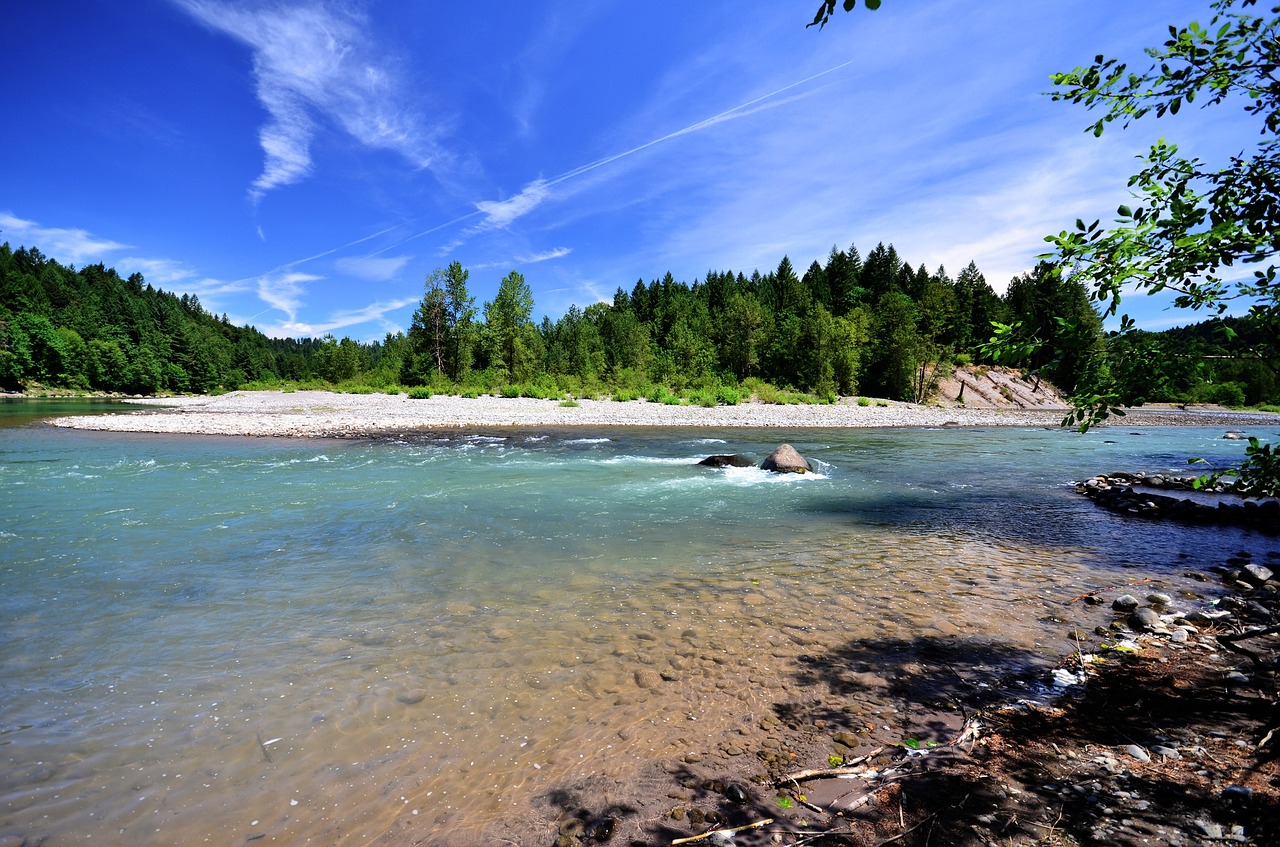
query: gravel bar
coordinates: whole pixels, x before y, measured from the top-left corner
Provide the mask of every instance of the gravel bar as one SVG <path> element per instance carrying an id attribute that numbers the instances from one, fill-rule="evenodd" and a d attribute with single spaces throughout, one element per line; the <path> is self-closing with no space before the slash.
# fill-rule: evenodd
<path id="1" fill-rule="evenodd" d="M 343 394 L 321 391 L 237 391 L 225 395 L 134 399 L 127 401 L 147 407 L 134 412 L 52 418 L 54 426 L 99 431 L 248 436 L 361 438 L 464 429 L 554 427 L 616 427 L 805 428 L 983 426 L 1058 427 L 1064 410 L 964 409 L 902 403 L 860 406 L 850 398 L 831 405 L 779 405 L 755 403 L 713 407 L 657 404 L 642 400 L 623 402 L 584 399 L 566 407 L 561 401 L 526 398 L 435 396 L 428 399 L 411 399 L 405 395 Z M 1280 416 L 1197 409 L 1158 408 L 1131 411 L 1126 418 L 1113 420 L 1112 426 L 1198 425 L 1226 427 L 1277 424 Z"/>

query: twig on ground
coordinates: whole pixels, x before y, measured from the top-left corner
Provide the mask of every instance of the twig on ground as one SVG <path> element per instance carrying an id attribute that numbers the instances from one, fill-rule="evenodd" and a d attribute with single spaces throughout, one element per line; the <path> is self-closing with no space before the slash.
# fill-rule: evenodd
<path id="1" fill-rule="evenodd" d="M 883 752 L 884 748 L 880 747 L 865 755 L 849 761 L 840 767 L 809 769 L 803 770 L 762 783 L 767 787 L 776 787 L 785 783 L 802 781 L 821 778 L 837 778 L 863 775 L 858 767 Z"/>
<path id="2" fill-rule="evenodd" d="M 1235 644 L 1235 642 L 1251 638 L 1280 633 L 1280 624 L 1267 627 L 1251 629 L 1236 633 L 1216 635 L 1216 639 L 1222 646 L 1231 651 L 1246 656 L 1251 659 L 1255 666 L 1262 666 L 1263 662 L 1259 656 L 1253 652 Z"/>
<path id="3" fill-rule="evenodd" d="M 759 828 L 770 824 L 774 822 L 774 818 L 768 818 L 749 824 L 732 828 L 714 829 L 700 835 L 676 839 L 671 842 L 672 845 L 677 845 L 695 842 L 710 838 L 717 833 L 728 835 Z"/>

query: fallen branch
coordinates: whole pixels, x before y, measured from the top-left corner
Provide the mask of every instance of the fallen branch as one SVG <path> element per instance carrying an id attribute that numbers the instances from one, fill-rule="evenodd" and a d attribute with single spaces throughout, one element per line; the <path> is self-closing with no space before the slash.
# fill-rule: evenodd
<path id="1" fill-rule="evenodd" d="M 729 835 L 766 826 L 774 822 L 774 818 L 769 818 L 749 824 L 733 828 L 723 829 L 714 829 L 700 835 L 676 839 L 671 842 L 672 845 L 677 845 L 690 843 L 700 841 L 711 837 L 717 833 L 721 833 L 725 835 Z"/>
<path id="2" fill-rule="evenodd" d="M 1253 652 L 1235 644 L 1235 642 L 1257 637 L 1280 633 L 1280 624 L 1267 627 L 1251 629 L 1236 633 L 1216 635 L 1216 638 L 1221 645 L 1230 651 L 1249 657 L 1256 667 L 1263 665 L 1261 658 Z"/>
<path id="3" fill-rule="evenodd" d="M 863 776 L 858 767 L 884 751 L 882 746 L 865 755 L 850 761 L 839 767 L 809 769 L 803 770 L 763 783 L 767 787 L 776 787 L 789 782 L 798 782 L 812 779 L 827 778 L 842 778 L 852 776 Z"/>

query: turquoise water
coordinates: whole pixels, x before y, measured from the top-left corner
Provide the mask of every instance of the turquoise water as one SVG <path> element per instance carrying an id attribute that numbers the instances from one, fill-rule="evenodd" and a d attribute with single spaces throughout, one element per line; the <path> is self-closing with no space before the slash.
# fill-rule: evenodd
<path id="1" fill-rule="evenodd" d="M 796 669 L 861 639 L 948 638 L 1006 645 L 1034 664 L 1069 652 L 1062 630 L 1097 623 L 1073 596 L 1151 576 L 1167 591 L 1205 590 L 1182 575 L 1249 548 L 1262 558 L 1280 543 L 1245 532 L 1150 524 L 1103 513 L 1071 491 L 1074 479 L 1115 469 L 1184 470 L 1187 455 L 1236 459 L 1244 449 L 1214 428 L 1105 429 L 1086 434 L 1028 429 L 504 432 L 440 442 L 358 442 L 112 435 L 47 428 L 27 418 L 0 434 L 0 834 L 65 843 L 232 843 L 251 837 L 333 843 L 481 843 L 498 836 L 534 844 L 546 830 L 535 799 L 588 774 L 626 780 L 690 751 L 715 756 L 731 737 L 750 749 L 758 718 L 786 703 L 833 696 L 834 684 Z M 760 458 L 784 440 L 813 460 L 819 473 L 800 477 L 695 467 L 707 454 L 737 452 Z M 852 696 L 876 723 L 897 727 L 891 687 L 871 679 Z"/>

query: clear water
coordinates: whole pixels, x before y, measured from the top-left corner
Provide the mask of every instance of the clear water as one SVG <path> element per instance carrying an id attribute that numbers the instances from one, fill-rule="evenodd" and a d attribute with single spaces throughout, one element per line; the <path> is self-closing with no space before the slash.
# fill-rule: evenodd
<path id="1" fill-rule="evenodd" d="M 1214 429 L 1103 429 L 1084 436 L 1055 430 L 650 431 L 524 432 L 419 444 L 106 435 L 49 428 L 23 420 L 0 429 L 0 832 L 48 844 L 240 843 L 257 836 L 280 843 L 549 843 L 538 805 L 554 791 L 589 776 L 626 780 L 689 752 L 719 755 L 730 740 L 750 750 L 760 717 L 835 684 L 802 668 L 816 656 L 839 656 L 850 644 L 938 637 L 997 643 L 1049 662 L 1070 650 L 1062 630 L 1095 623 L 1073 596 L 1153 575 L 1167 591 L 1199 586 L 1180 575 L 1249 548 L 1264 556 L 1280 543 L 1248 533 L 1148 524 L 1101 512 L 1070 489 L 1075 478 L 1116 469 L 1186 470 L 1185 457 L 1238 458 L 1243 448 Z M 707 454 L 738 452 L 761 458 L 782 440 L 796 445 L 820 470 L 801 477 L 695 467 Z M 873 676 L 850 697 L 888 722 L 890 693 Z"/>

